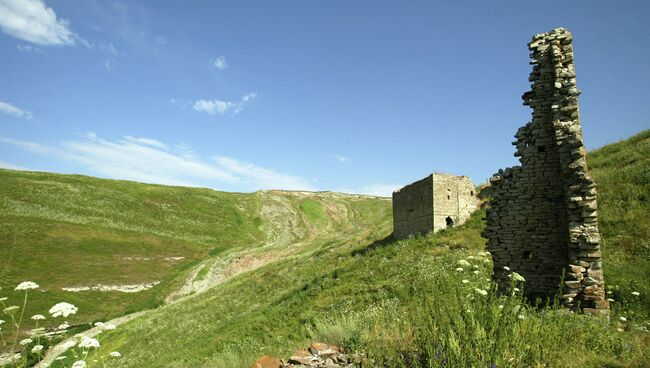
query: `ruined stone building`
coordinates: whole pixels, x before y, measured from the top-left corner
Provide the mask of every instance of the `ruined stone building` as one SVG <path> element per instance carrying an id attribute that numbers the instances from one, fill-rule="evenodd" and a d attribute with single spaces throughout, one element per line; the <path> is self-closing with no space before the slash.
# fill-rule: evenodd
<path id="1" fill-rule="evenodd" d="M 605 297 L 599 233 L 597 219 L 596 186 L 588 173 L 579 115 L 578 98 L 580 92 L 576 86 L 572 33 L 560 27 L 547 33 L 535 35 L 529 45 L 533 69 L 529 79 L 532 88 L 522 96 L 524 103 L 532 108 L 532 120 L 517 131 L 514 143 L 521 165 L 501 170 L 491 178 L 491 199 L 486 228 L 482 235 L 488 239 L 487 247 L 494 259 L 494 278 L 503 288 L 509 284 L 508 276 L 512 270 L 525 277 L 525 293 L 530 297 L 553 298 L 562 285 L 561 301 L 565 305 L 573 308 L 579 306 L 586 312 L 607 313 L 609 306 Z"/>
<path id="2" fill-rule="evenodd" d="M 469 177 L 434 173 L 423 179 L 406 186 L 393 193 L 393 212 L 394 234 L 396 238 L 404 238 L 411 234 L 434 231 L 461 224 L 466 221 L 479 204 L 475 187 Z"/>

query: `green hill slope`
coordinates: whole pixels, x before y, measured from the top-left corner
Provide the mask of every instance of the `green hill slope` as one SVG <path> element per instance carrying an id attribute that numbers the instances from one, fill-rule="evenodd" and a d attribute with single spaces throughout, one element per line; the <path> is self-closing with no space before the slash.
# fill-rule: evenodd
<path id="1" fill-rule="evenodd" d="M 179 230 L 176 224 L 166 223 L 169 229 L 151 225 L 156 234 L 119 229 L 111 224 L 142 216 L 141 225 L 149 221 L 146 208 L 140 212 L 114 211 L 110 221 L 99 215 L 89 216 L 98 223 L 73 224 L 56 222 L 56 226 L 78 226 L 101 232 L 103 239 L 114 239 L 112 234 L 139 239 L 159 239 L 151 254 L 173 244 L 187 246 L 186 261 L 168 270 L 167 281 L 147 291 L 159 305 L 165 292 L 183 286 L 174 303 L 165 305 L 101 335 L 102 346 L 88 357 L 101 360 L 111 351 L 120 351 L 123 357 L 99 363 L 117 367 L 247 367 L 262 354 L 285 357 L 315 339 L 365 352 L 374 366 L 405 367 L 457 366 L 496 367 L 646 367 L 650 361 L 650 293 L 649 276 L 650 212 L 647 196 L 650 191 L 650 130 L 589 153 L 588 161 L 599 188 L 599 206 L 609 296 L 615 300 L 610 320 L 568 313 L 560 308 L 540 309 L 526 305 L 516 290 L 511 298 L 498 296 L 490 282 L 491 262 L 483 251 L 485 241 L 479 235 L 484 225 L 481 209 L 465 225 L 435 234 L 398 241 L 391 240 L 390 203 L 384 200 L 327 193 L 265 192 L 248 195 L 205 191 L 206 195 L 232 199 L 231 211 L 201 207 L 232 214 L 229 230 L 209 232 L 212 217 L 192 211 L 192 205 L 177 216 L 194 216 L 193 230 Z M 32 227 L 52 220 L 12 214 L 9 223 L 25 223 L 22 231 L 2 238 L 26 243 Z M 154 189 L 198 193 L 203 190 L 150 186 Z M 195 236 L 231 239 L 224 246 L 217 241 L 198 241 Z M 52 366 L 69 366 L 73 359 L 69 352 L 66 359 Z M 119 240 L 125 249 L 144 242 Z M 8 172 L 10 176 L 50 175 Z M 131 205 L 138 209 L 143 198 L 137 197 Z M 203 280 L 218 286 L 205 289 Z M 93 304 L 81 307 L 94 313 Z M 79 301 L 94 294 L 79 295 Z M 23 280 L 13 275 L 8 281 Z M 54 201 L 48 196 L 40 201 Z"/>
<path id="2" fill-rule="evenodd" d="M 242 274 L 205 293 L 159 309 L 104 335 L 98 357 L 116 350 L 124 355 L 114 366 L 127 367 L 245 367 L 262 354 L 289 356 L 294 349 L 304 347 L 310 339 L 321 339 L 367 353 L 377 366 L 403 367 L 434 366 L 490 366 L 503 367 L 542 366 L 556 367 L 571 366 L 601 367 L 646 366 L 650 360 L 648 329 L 648 233 L 650 208 L 646 197 L 648 192 L 650 132 L 644 132 L 628 140 L 591 152 L 588 159 L 599 187 L 600 209 L 605 246 L 606 276 L 615 302 L 611 321 L 566 313 L 561 309 L 540 310 L 524 305 L 518 293 L 509 298 L 498 297 L 489 281 L 491 263 L 483 252 L 484 240 L 478 235 L 483 226 L 483 211 L 476 212 L 470 221 L 461 227 L 422 237 L 399 241 L 384 238 L 392 228 L 386 219 L 367 231 L 326 241 L 310 240 L 309 252 L 277 260 L 253 271 Z M 638 298 L 631 291 L 640 291 Z"/>
<path id="3" fill-rule="evenodd" d="M 22 293 L 11 291 L 20 281 L 31 280 L 42 286 L 30 298 L 25 315 L 44 314 L 55 302 L 66 301 L 79 307 L 79 313 L 69 317 L 68 322 L 82 329 L 89 328 L 85 324 L 155 307 L 207 289 L 240 273 L 259 267 L 276 259 L 307 251 L 312 241 L 326 242 L 333 238 L 354 236 L 389 218 L 390 202 L 382 199 L 355 195 L 270 191 L 247 194 L 219 192 L 207 189 L 162 186 L 100 179 L 82 176 L 0 170 L 0 277 L 1 297 L 8 297 L 4 305 L 22 305 Z M 140 287 L 147 290 L 130 293 L 113 290 L 117 288 L 126 290 Z M 23 330 L 34 327 L 34 322 L 29 320 L 22 325 Z"/>

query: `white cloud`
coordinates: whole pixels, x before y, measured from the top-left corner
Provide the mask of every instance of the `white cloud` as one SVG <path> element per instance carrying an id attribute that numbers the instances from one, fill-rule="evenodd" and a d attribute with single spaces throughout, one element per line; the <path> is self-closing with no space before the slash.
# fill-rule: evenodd
<path id="1" fill-rule="evenodd" d="M 115 60 L 111 59 L 106 59 L 103 65 L 106 70 L 109 71 L 109 72 L 114 70 L 115 68 L 116 63 Z"/>
<path id="2" fill-rule="evenodd" d="M 225 56 L 220 56 L 218 57 L 213 59 L 211 62 L 214 67 L 220 70 L 224 70 L 228 68 L 228 65 L 226 61 Z"/>
<path id="3" fill-rule="evenodd" d="M 11 104 L 6 102 L 0 101 L 0 112 L 1 112 L 18 117 L 22 118 L 31 119 L 34 115 L 30 112 L 26 111 L 14 106 Z"/>
<path id="4" fill-rule="evenodd" d="M 195 111 L 204 112 L 213 115 L 217 114 L 222 115 L 230 114 L 235 115 L 242 111 L 245 105 L 257 97 L 257 93 L 253 92 L 243 96 L 239 101 L 227 101 L 215 99 L 213 100 L 208 100 L 202 99 L 198 100 L 194 103 L 193 108 Z"/>
<path id="5" fill-rule="evenodd" d="M 347 157 L 343 155 L 337 154 L 330 154 L 329 157 L 339 162 L 344 163 L 348 163 L 352 161 Z"/>
<path id="6" fill-rule="evenodd" d="M 10 138 L 0 137 L 0 142 L 2 142 L 16 146 L 30 152 L 40 154 L 46 154 L 51 152 L 51 149 L 48 147 L 37 143 L 24 141 L 16 140 Z"/>
<path id="7" fill-rule="evenodd" d="M 43 46 L 62 45 L 74 45 L 77 37 L 69 28 L 68 22 L 57 17 L 53 9 L 48 7 L 42 0 L 0 0 L 0 28 L 6 33 L 19 39 Z"/>
<path id="8" fill-rule="evenodd" d="M 393 192 L 403 187 L 403 185 L 395 184 L 370 184 L 355 189 L 345 188 L 339 189 L 335 191 L 346 193 L 364 194 L 367 195 L 383 197 L 391 197 Z"/>
<path id="9" fill-rule="evenodd" d="M 124 137 L 128 141 L 138 144 L 148 145 L 149 146 L 166 150 L 168 149 L 167 145 L 157 140 L 148 138 L 137 137 L 133 137 L 129 135 L 128 135 Z"/>
<path id="10" fill-rule="evenodd" d="M 17 45 L 17 49 L 22 52 L 27 52 L 39 54 L 45 54 L 45 51 L 42 49 L 32 45 L 27 44 L 23 45 Z"/>
<path id="11" fill-rule="evenodd" d="M 84 134 L 80 140 L 64 142 L 51 148 L 35 143 L 0 137 L 0 141 L 34 153 L 55 157 L 78 164 L 91 172 L 108 178 L 130 180 L 151 183 L 173 185 L 210 187 L 218 189 L 228 185 L 242 191 L 266 189 L 315 190 L 309 181 L 298 176 L 287 174 L 230 158 L 219 156 L 209 161 L 202 160 L 185 144 L 178 145 L 173 148 L 157 140 L 149 138 L 126 136 L 122 139 L 111 141 L 100 138 L 95 133 L 89 132 Z"/>
<path id="12" fill-rule="evenodd" d="M 23 171 L 27 171 L 30 170 L 26 168 L 21 166 L 12 164 L 4 161 L 0 161 L 0 168 L 4 169 L 19 170 Z"/>
<path id="13" fill-rule="evenodd" d="M 239 176 L 244 183 L 259 189 L 273 189 L 296 190 L 317 190 L 310 182 L 303 178 L 282 173 L 254 165 L 250 163 L 241 162 L 235 159 L 217 155 L 214 159 L 220 167 L 235 175 Z"/>

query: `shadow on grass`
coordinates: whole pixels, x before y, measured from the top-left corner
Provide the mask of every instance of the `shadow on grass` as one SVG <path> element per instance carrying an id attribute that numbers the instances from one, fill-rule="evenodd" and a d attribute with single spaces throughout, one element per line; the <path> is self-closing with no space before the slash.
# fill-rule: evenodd
<path id="1" fill-rule="evenodd" d="M 352 256 L 363 255 L 375 250 L 380 249 L 395 242 L 396 239 L 393 236 L 393 234 L 391 234 L 386 237 L 382 239 L 376 241 L 364 247 L 353 250 L 351 253 Z"/>

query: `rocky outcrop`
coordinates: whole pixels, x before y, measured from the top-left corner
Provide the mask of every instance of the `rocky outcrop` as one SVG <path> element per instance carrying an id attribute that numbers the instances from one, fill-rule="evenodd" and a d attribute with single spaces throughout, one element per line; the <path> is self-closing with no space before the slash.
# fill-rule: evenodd
<path id="1" fill-rule="evenodd" d="M 348 354 L 344 348 L 317 342 L 313 342 L 306 350 L 297 350 L 287 359 L 280 359 L 275 357 L 263 356 L 254 362 L 250 368 L 282 368 L 297 367 L 305 368 L 309 367 L 328 368 L 356 368 L 369 367 L 366 359 L 363 355 L 357 354 Z"/>

